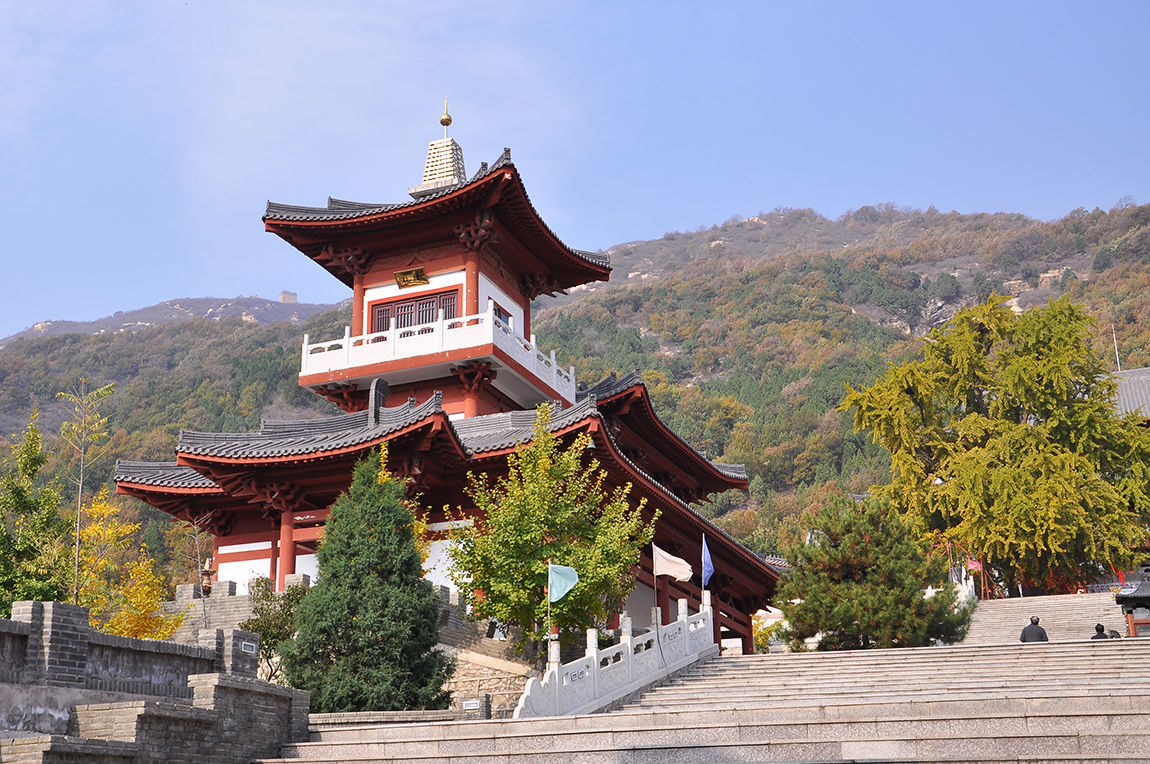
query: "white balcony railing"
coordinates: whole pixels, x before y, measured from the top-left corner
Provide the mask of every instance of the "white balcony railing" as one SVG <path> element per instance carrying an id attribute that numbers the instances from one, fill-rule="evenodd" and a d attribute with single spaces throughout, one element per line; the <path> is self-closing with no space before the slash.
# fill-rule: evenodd
<path id="1" fill-rule="evenodd" d="M 513 320 L 505 322 L 497 318 L 490 304 L 486 313 L 447 319 L 440 310 L 436 321 L 429 323 L 353 337 L 348 326 L 342 338 L 315 343 L 305 334 L 302 349 L 301 376 L 352 369 L 400 359 L 406 359 L 489 344 L 494 344 L 545 384 L 569 401 L 575 401 L 575 385 L 574 366 L 564 370 L 557 363 L 554 350 L 547 355 L 536 346 L 534 334 L 529 340 L 515 334 Z"/>

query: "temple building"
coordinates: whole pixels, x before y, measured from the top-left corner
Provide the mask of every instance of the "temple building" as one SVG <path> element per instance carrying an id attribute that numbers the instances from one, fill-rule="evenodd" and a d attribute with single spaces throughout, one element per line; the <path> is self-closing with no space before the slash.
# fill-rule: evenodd
<path id="1" fill-rule="evenodd" d="M 264 226 L 352 289 L 352 322 L 340 337 L 302 342 L 299 384 L 337 405 L 344 413 L 317 419 L 264 422 L 256 433 L 181 432 L 174 462 L 120 462 L 116 469 L 117 489 L 214 534 L 217 577 L 244 585 L 254 575 L 270 576 L 281 589 L 286 575 L 316 572 L 315 552 L 329 508 L 349 484 L 355 462 L 370 449 L 387 442 L 390 470 L 409 479 L 410 491 L 431 509 L 432 549 L 428 578 L 447 584 L 444 506 L 473 510 L 464 491 L 467 472 L 505 473 L 507 456 L 531 437 L 537 404 L 552 405 L 551 429 L 564 441 L 585 432 L 612 485 L 632 484 L 632 497 L 661 510 L 654 543 L 695 565 L 692 581 L 658 580 L 657 598 L 667 619 L 672 599 L 686 598 L 696 610 L 701 603 L 700 558 L 704 533 L 716 570 L 709 583 L 723 638 L 740 638 L 749 653 L 752 643 L 751 615 L 771 599 L 778 577 L 777 569 L 732 540 L 691 507 L 712 493 L 748 486 L 744 467 L 711 462 L 658 419 L 640 374 L 613 375 L 588 387 L 577 385 L 573 367 L 563 367 L 554 352 L 542 352 L 531 331 L 531 301 L 610 276 L 606 256 L 569 248 L 548 228 L 531 203 L 509 150 L 466 179 L 462 148 L 445 133 L 451 118 L 443 114 L 444 138 L 430 143 L 422 183 L 408 190 L 412 200 L 391 204 L 371 204 L 330 199 L 324 208 L 268 203 Z M 649 548 L 629 607 L 637 625 L 643 625 L 656 594 Z"/>

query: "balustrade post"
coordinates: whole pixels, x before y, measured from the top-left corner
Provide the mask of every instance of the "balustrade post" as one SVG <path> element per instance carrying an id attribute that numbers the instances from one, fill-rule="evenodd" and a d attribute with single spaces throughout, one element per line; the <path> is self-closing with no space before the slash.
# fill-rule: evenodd
<path id="1" fill-rule="evenodd" d="M 351 334 L 350 326 L 345 326 L 344 338 L 343 342 L 344 368 L 348 368 L 350 364 L 351 344 L 350 340 Z"/>
<path id="2" fill-rule="evenodd" d="M 586 631 L 586 643 L 585 656 L 589 658 L 591 663 L 589 679 L 592 683 L 592 698 L 599 698 L 599 678 L 600 662 L 598 656 L 598 629 L 589 627 Z"/>
<path id="3" fill-rule="evenodd" d="M 552 638 L 548 640 L 548 672 L 555 671 L 557 674 L 560 664 L 560 644 L 557 638 Z M 557 635 L 550 635 L 553 637 L 557 637 Z"/>
<path id="4" fill-rule="evenodd" d="M 301 369 L 300 373 L 303 374 L 307 371 L 309 335 L 305 333 L 303 340 L 301 358 Z"/>
<path id="5" fill-rule="evenodd" d="M 620 645 L 624 647 L 623 660 L 626 666 L 627 682 L 632 682 L 633 662 L 633 651 L 632 638 L 633 632 L 632 619 L 625 610 L 621 615 L 619 630 L 620 633 L 619 637 Z"/>
<path id="6" fill-rule="evenodd" d="M 445 333 L 445 323 L 444 312 L 442 308 L 439 308 L 437 315 L 437 328 L 436 330 L 439 342 L 440 349 L 444 349 L 446 340 Z"/>
<path id="7" fill-rule="evenodd" d="M 680 621 L 686 622 L 688 615 L 688 600 L 685 598 L 681 598 L 677 600 L 678 608 L 678 612 L 677 619 Z"/>

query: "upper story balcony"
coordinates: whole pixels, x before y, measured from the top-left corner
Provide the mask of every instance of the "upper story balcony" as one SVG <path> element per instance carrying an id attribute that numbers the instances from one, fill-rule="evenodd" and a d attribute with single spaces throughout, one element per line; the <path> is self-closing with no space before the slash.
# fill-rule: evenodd
<path id="1" fill-rule="evenodd" d="M 560 368 L 553 351 L 546 354 L 537 347 L 534 335 L 528 339 L 516 334 L 513 317 L 503 321 L 495 313 L 494 304 L 489 302 L 487 313 L 445 319 L 441 309 L 435 321 L 353 337 L 349 326 L 340 338 L 314 343 L 305 335 L 302 350 L 300 384 L 309 387 L 338 383 L 355 383 L 366 389 L 372 378 L 383 377 L 391 386 L 448 376 L 452 367 L 474 360 L 490 360 L 498 373 L 493 385 L 521 404 L 528 405 L 558 397 L 570 404 L 575 402 L 576 390 L 574 367 Z"/>

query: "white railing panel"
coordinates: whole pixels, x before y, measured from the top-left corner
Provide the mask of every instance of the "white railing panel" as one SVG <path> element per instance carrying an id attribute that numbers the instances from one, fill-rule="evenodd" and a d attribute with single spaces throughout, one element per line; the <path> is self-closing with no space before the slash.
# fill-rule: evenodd
<path id="1" fill-rule="evenodd" d="M 549 645 L 549 667 L 542 681 L 530 678 L 514 712 L 516 718 L 592 713 L 672 673 L 703 659 L 718 654 L 718 646 L 713 643 L 713 618 L 708 596 L 700 613 L 688 616 L 685 600 L 679 600 L 679 618 L 671 624 L 656 627 L 644 634 L 632 636 L 629 617 L 623 619 L 620 643 L 600 650 L 596 648 L 596 632 L 589 629 L 587 655 L 564 665 L 559 664 L 557 642 Z"/>

